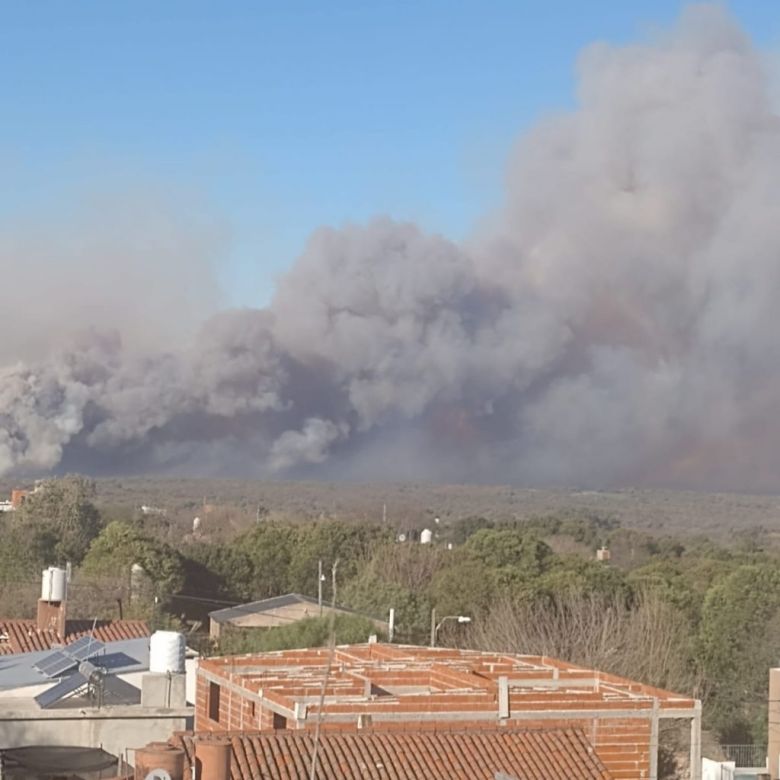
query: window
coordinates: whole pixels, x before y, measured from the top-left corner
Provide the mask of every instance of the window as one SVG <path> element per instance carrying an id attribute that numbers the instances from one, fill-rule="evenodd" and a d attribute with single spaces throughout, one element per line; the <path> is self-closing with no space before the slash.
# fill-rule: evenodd
<path id="1" fill-rule="evenodd" d="M 208 699 L 208 716 L 213 722 L 220 723 L 220 687 L 217 683 L 209 682 Z"/>
<path id="2" fill-rule="evenodd" d="M 277 713 L 273 713 L 273 728 L 276 730 L 283 730 L 287 728 L 287 721 L 285 717 Z"/>

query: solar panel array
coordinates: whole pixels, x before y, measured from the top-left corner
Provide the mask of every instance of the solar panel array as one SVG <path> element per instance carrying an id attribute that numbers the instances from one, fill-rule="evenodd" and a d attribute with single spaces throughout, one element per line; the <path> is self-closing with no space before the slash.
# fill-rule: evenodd
<path id="1" fill-rule="evenodd" d="M 37 670 L 49 678 L 59 677 L 66 671 L 78 665 L 78 662 L 73 658 L 60 651 L 55 652 L 43 658 L 34 665 Z"/>
<path id="2" fill-rule="evenodd" d="M 63 677 L 58 683 L 48 690 L 34 697 L 40 707 L 47 708 L 89 684 L 88 675 L 99 667 L 104 669 L 100 683 L 103 697 L 122 703 L 134 703 L 139 694 L 138 689 L 113 676 L 106 676 L 106 670 L 139 663 L 136 659 L 132 658 L 121 652 L 105 654 L 106 645 L 90 636 L 83 636 L 71 644 L 46 656 L 35 664 L 34 668 L 50 679 Z M 77 667 L 81 667 L 70 675 L 62 676 Z M 102 652 L 100 658 L 95 657 Z"/>
<path id="3" fill-rule="evenodd" d="M 86 660 L 100 652 L 105 648 L 104 644 L 90 636 L 85 636 L 80 638 L 73 643 L 64 648 L 65 653 L 78 661 Z"/>
<path id="4" fill-rule="evenodd" d="M 84 636 L 62 649 L 54 652 L 37 662 L 33 667 L 49 678 L 55 678 L 61 676 L 64 672 L 68 671 L 79 663 L 92 657 L 105 649 L 105 644 L 88 636 Z"/>
<path id="5" fill-rule="evenodd" d="M 47 708 L 86 685 L 88 682 L 84 676 L 77 672 L 60 681 L 58 684 L 36 696 L 34 698 L 40 707 Z"/>

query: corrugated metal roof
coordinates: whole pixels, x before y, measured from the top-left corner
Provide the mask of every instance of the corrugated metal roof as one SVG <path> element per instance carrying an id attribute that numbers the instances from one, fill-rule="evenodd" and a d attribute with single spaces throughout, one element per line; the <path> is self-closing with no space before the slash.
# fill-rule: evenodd
<path id="1" fill-rule="evenodd" d="M 44 650 L 48 650 L 57 645 L 70 643 L 92 631 L 94 622 L 89 620 L 68 620 L 66 626 L 66 636 L 63 640 L 54 630 L 39 630 L 35 620 L 15 619 L 13 620 L 0 620 L 0 656 Z M 115 621 L 98 621 L 95 626 L 94 637 L 103 642 L 149 637 L 150 633 L 148 626 L 144 621 L 134 620 L 119 620 Z"/>
<path id="2" fill-rule="evenodd" d="M 493 780 L 498 772 L 524 780 L 610 780 L 610 776 L 580 729 L 502 730 L 463 732 L 398 732 L 322 733 L 319 738 L 317 779 L 338 778 L 342 780 L 361 780 L 368 778 L 402 780 L 449 780 L 465 777 L 475 780 Z M 281 780 L 297 780 L 308 775 L 314 741 L 312 733 L 283 732 L 267 733 L 232 735 L 231 780 L 261 780 L 266 777 Z M 194 756 L 194 739 L 192 735 L 180 735 L 172 741 L 184 748 L 190 767 Z"/>
<path id="3" fill-rule="evenodd" d="M 227 623 L 249 615 L 256 615 L 273 612 L 280 609 L 298 604 L 319 608 L 319 604 L 316 599 L 296 593 L 292 593 L 257 601 L 243 604 L 214 611 L 209 613 L 210 619 L 219 624 Z M 372 621 L 378 626 L 387 627 L 386 621 L 345 607 L 336 607 L 336 612 L 341 614 L 356 615 Z M 331 606 L 324 602 L 323 607 L 326 612 L 330 612 Z"/>
<path id="4" fill-rule="evenodd" d="M 293 593 L 234 606 L 209 613 L 209 617 L 220 624 L 249 614 L 258 614 L 300 603 L 318 606 L 317 600 L 300 594 Z"/>

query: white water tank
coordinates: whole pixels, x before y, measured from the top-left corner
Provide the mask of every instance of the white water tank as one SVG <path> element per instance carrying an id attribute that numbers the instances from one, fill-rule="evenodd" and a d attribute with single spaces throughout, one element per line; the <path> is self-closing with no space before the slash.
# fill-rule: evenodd
<path id="1" fill-rule="evenodd" d="M 42 571 L 41 600 L 49 602 L 61 602 L 65 600 L 66 596 L 66 570 L 55 567 L 49 567 Z"/>
<path id="2" fill-rule="evenodd" d="M 432 542 L 433 534 L 430 529 L 424 529 L 420 535 L 420 544 L 429 544 Z"/>
<path id="3" fill-rule="evenodd" d="M 150 656 L 149 671 L 155 673 L 183 673 L 185 669 L 185 636 L 179 632 L 158 630 L 150 637 Z"/>

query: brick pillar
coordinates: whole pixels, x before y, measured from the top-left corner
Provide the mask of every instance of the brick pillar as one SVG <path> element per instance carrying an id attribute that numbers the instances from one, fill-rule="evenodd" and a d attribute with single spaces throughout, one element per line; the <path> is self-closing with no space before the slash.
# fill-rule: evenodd
<path id="1" fill-rule="evenodd" d="M 768 729 L 768 767 L 771 778 L 775 780 L 780 776 L 779 758 L 780 754 L 780 668 L 772 668 L 769 673 Z"/>
<path id="2" fill-rule="evenodd" d="M 37 628 L 41 631 L 55 631 L 60 641 L 64 641 L 66 634 L 66 602 L 50 602 L 43 600 L 39 600 L 37 607 Z"/>

